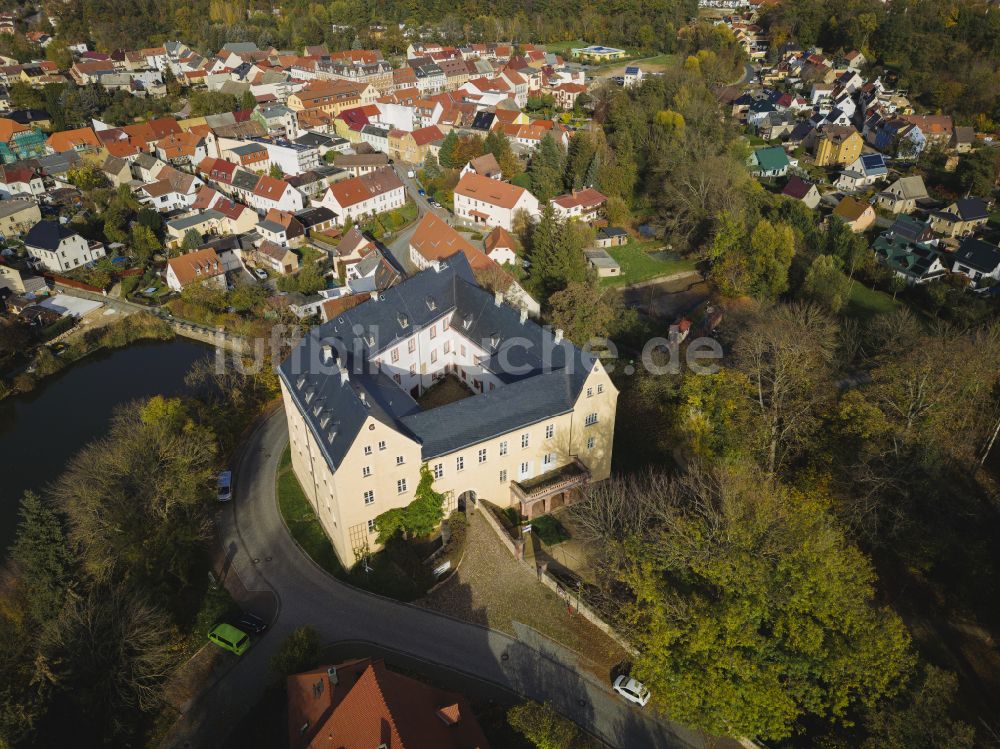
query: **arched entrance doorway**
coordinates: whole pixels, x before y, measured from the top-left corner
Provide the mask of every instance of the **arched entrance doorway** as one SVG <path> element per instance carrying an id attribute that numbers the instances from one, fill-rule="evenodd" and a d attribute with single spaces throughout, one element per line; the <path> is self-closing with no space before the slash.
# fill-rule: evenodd
<path id="1" fill-rule="evenodd" d="M 468 490 L 459 495 L 457 502 L 457 510 L 470 513 L 475 511 L 477 500 L 477 496 L 475 492 L 471 490 Z"/>

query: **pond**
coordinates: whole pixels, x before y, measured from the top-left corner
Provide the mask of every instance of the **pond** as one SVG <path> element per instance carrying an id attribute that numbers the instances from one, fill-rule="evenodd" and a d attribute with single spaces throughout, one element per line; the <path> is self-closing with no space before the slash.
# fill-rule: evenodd
<path id="1" fill-rule="evenodd" d="M 15 533 L 20 499 L 27 489 L 39 491 L 58 476 L 72 456 L 88 442 L 105 434 L 116 405 L 156 395 L 176 395 L 185 392 L 184 378 L 190 367 L 198 360 L 212 354 L 213 348 L 181 337 L 167 342 L 137 343 L 125 348 L 94 354 L 41 382 L 34 392 L 0 401 L 0 465 L 3 471 L 0 486 L 0 558 L 4 557 Z"/>

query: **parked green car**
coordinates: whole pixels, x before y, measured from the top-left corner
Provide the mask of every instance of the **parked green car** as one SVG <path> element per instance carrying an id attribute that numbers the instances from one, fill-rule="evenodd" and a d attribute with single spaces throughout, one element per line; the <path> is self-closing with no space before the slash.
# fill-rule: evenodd
<path id="1" fill-rule="evenodd" d="M 250 639 L 249 635 L 232 625 L 223 623 L 218 625 L 211 630 L 208 635 L 208 639 L 219 646 L 237 655 L 242 655 L 247 649 L 250 643 Z"/>

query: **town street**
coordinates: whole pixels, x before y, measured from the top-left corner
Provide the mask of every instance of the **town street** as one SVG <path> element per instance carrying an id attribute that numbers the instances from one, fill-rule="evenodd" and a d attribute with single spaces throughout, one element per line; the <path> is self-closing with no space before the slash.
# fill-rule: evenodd
<path id="1" fill-rule="evenodd" d="M 502 633 L 355 589 L 328 575 L 305 556 L 287 532 L 277 509 L 274 487 L 277 466 L 287 441 L 287 426 L 282 409 L 265 418 L 250 437 L 236 469 L 235 500 L 223 509 L 219 520 L 219 540 L 226 552 L 228 577 L 237 574 L 248 591 L 269 591 L 275 598 L 277 614 L 270 631 L 246 653 L 222 679 L 197 698 L 171 730 L 163 747 L 219 746 L 233 726 L 260 698 L 268 681 L 268 661 L 291 631 L 307 623 L 317 628 L 325 642 L 363 641 L 413 656 L 495 684 L 527 697 L 546 701 L 613 746 L 630 749 L 650 747 L 708 747 L 704 738 L 679 726 L 656 721 L 652 711 L 629 707 L 593 676 L 562 664 L 572 662 L 569 652 L 556 647 L 544 654 Z"/>

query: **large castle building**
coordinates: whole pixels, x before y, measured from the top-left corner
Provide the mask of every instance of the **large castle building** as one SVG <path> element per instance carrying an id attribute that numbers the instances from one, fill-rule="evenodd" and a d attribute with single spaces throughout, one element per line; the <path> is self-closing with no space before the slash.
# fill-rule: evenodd
<path id="1" fill-rule="evenodd" d="M 557 330 L 545 329 L 498 296 L 478 286 L 465 257 L 460 252 L 313 329 L 278 369 L 289 430 L 292 466 L 343 564 L 353 566 L 361 553 L 375 549 L 377 515 L 412 502 L 423 463 L 429 466 L 436 490 L 446 495 L 446 511 L 482 500 L 515 508 L 530 518 L 571 502 L 587 484 L 609 476 L 618 391 L 598 358 L 578 349 Z"/>

